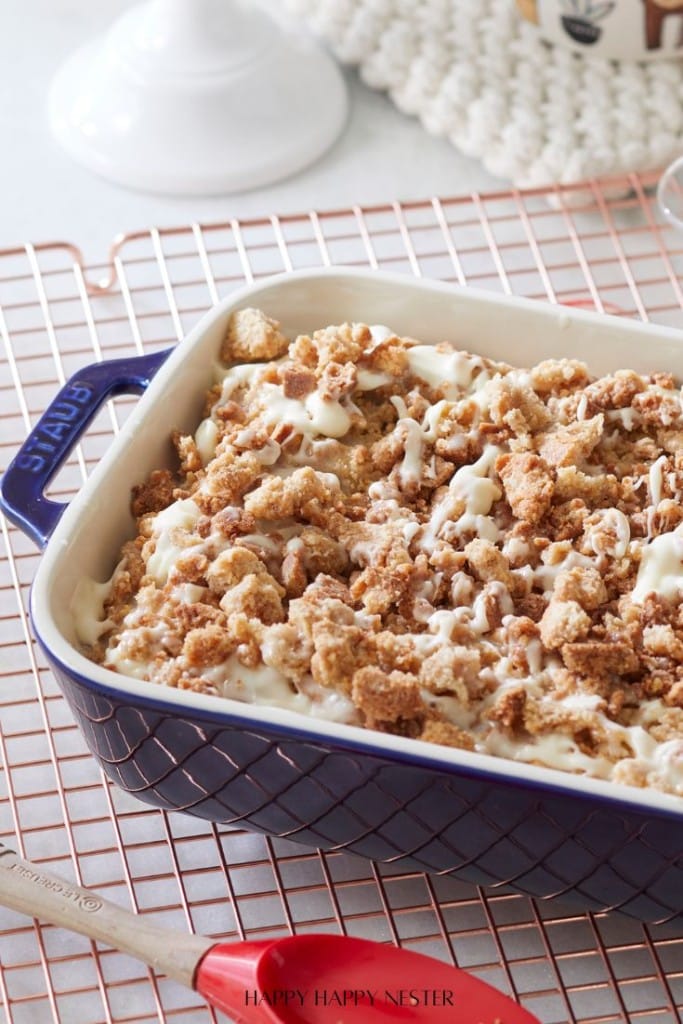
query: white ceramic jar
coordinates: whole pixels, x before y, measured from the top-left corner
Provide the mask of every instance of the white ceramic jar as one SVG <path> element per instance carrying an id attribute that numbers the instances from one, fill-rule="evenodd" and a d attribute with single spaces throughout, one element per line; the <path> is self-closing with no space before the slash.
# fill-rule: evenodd
<path id="1" fill-rule="evenodd" d="M 585 55 L 610 59 L 639 61 L 683 56 L 683 0 L 517 0 L 517 5 L 523 17 L 537 25 L 544 39 Z"/>

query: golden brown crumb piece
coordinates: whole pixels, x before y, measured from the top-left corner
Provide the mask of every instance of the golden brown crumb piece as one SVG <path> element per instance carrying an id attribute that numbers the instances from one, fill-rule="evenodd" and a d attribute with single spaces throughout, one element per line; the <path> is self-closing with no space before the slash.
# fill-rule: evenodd
<path id="1" fill-rule="evenodd" d="M 683 506 L 677 501 L 670 499 L 664 499 L 659 502 L 653 515 L 651 516 L 650 523 L 651 532 L 653 536 L 671 532 L 683 521 Z"/>
<path id="2" fill-rule="evenodd" d="M 244 362 L 276 359 L 286 351 L 288 344 L 286 337 L 281 333 L 279 323 L 258 310 L 247 308 L 236 312 L 231 316 L 221 354 L 223 362 Z"/>
<path id="3" fill-rule="evenodd" d="M 309 670 L 313 647 L 312 643 L 301 635 L 299 631 L 292 625 L 288 623 L 276 623 L 264 628 L 260 649 L 264 663 L 269 666 L 281 672 L 287 679 L 296 683 L 300 682 Z"/>
<path id="4" fill-rule="evenodd" d="M 395 669 L 412 674 L 420 673 L 424 664 L 418 653 L 413 638 L 410 634 L 397 634 L 388 629 L 373 634 L 370 644 L 370 649 L 372 656 L 372 661 L 385 672 L 390 672 Z"/>
<path id="5" fill-rule="evenodd" d="M 517 615 L 527 617 L 535 623 L 539 623 L 547 607 L 548 603 L 544 595 L 536 592 L 532 592 L 515 598 L 515 608 Z"/>
<path id="6" fill-rule="evenodd" d="M 219 626 L 214 624 L 210 624 L 203 627 L 190 630 L 186 635 L 183 645 L 182 652 L 188 665 L 192 667 L 197 666 L 201 667 L 217 665 L 225 661 L 233 649 L 233 644 L 227 632 Z"/>
<path id="7" fill-rule="evenodd" d="M 243 613 L 249 618 L 255 618 L 266 624 L 283 621 L 285 616 L 281 598 L 284 591 L 271 576 L 260 574 L 248 574 L 237 584 L 225 592 L 219 604 L 228 617 L 236 613 Z"/>
<path id="8" fill-rule="evenodd" d="M 678 662 L 683 662 L 683 640 L 675 634 L 671 624 L 647 625 L 643 632 L 643 646 L 649 654 L 666 657 Z"/>
<path id="9" fill-rule="evenodd" d="M 104 604 L 104 611 L 109 621 L 120 621 L 128 604 L 139 589 L 142 580 L 146 572 L 146 565 L 142 555 L 143 539 L 139 537 L 132 541 L 127 541 L 122 548 L 120 564 L 113 576 L 111 588 Z"/>
<path id="10" fill-rule="evenodd" d="M 553 476 L 546 462 L 537 455 L 528 453 L 516 453 L 500 455 L 496 462 L 496 470 L 502 481 L 505 495 L 514 515 L 521 520 L 532 523 L 537 523 L 549 508 L 552 498 L 554 486 Z"/>
<path id="11" fill-rule="evenodd" d="M 559 502 L 576 499 L 589 503 L 592 507 L 616 505 L 620 492 L 619 480 L 612 474 L 590 475 L 578 470 L 573 466 L 562 466 L 557 469 L 554 498 Z"/>
<path id="12" fill-rule="evenodd" d="M 591 626 L 591 619 L 575 600 L 553 600 L 548 605 L 540 621 L 540 635 L 544 647 L 549 650 L 554 650 L 574 641 L 587 635 Z"/>
<path id="13" fill-rule="evenodd" d="M 663 698 L 665 703 L 670 707 L 679 709 L 683 709 L 683 680 L 679 679 L 671 685 L 670 689 L 666 693 Z M 680 731 L 672 737 L 675 738 L 680 738 Z"/>
<path id="14" fill-rule="evenodd" d="M 531 388 L 513 384 L 504 377 L 490 386 L 489 414 L 493 423 L 499 426 L 509 426 L 515 434 L 521 435 L 535 432 L 544 428 L 549 424 L 551 417 L 546 407 Z"/>
<path id="15" fill-rule="evenodd" d="M 683 453 L 683 431 L 679 428 L 659 428 L 656 433 L 657 443 L 665 452 L 673 454 Z"/>
<path id="16" fill-rule="evenodd" d="M 383 340 L 364 353 L 362 360 L 363 365 L 375 372 L 384 373 L 391 377 L 398 377 L 407 370 L 409 364 L 406 349 L 403 341 L 394 335 Z"/>
<path id="17" fill-rule="evenodd" d="M 311 658 L 311 673 L 316 683 L 331 688 L 336 688 L 343 692 L 349 692 L 356 669 L 368 663 L 369 655 L 366 636 L 362 629 L 354 625 L 324 620 L 319 626 L 313 621 L 313 638 L 314 652 Z"/>
<path id="18" fill-rule="evenodd" d="M 332 539 L 323 531 L 314 527 L 309 527 L 302 530 L 299 538 L 302 551 L 303 561 L 312 578 L 321 573 L 328 575 L 341 575 L 347 571 L 349 563 L 349 557 L 346 548 L 340 543 Z"/>
<path id="19" fill-rule="evenodd" d="M 255 530 L 255 519 L 241 508 L 233 506 L 226 506 L 214 514 L 210 521 L 210 531 L 214 530 L 226 538 L 234 539 L 241 534 L 249 534 Z"/>
<path id="20" fill-rule="evenodd" d="M 589 402 L 597 409 L 605 410 L 612 409 L 620 409 L 630 407 L 635 397 L 645 386 L 643 378 L 631 370 L 619 370 L 615 374 L 606 376 L 595 382 L 588 385 L 586 393 Z"/>
<path id="21" fill-rule="evenodd" d="M 483 582 L 498 580 L 509 589 L 513 589 L 515 579 L 510 570 L 508 560 L 496 546 L 489 541 L 478 538 L 468 543 L 464 550 L 471 570 L 475 578 Z"/>
<path id="22" fill-rule="evenodd" d="M 225 616 L 221 610 L 211 604 L 199 600 L 189 604 L 180 604 L 173 609 L 173 620 L 183 634 L 195 628 L 199 629 L 207 625 L 216 624 L 224 626 L 226 621 Z"/>
<path id="23" fill-rule="evenodd" d="M 463 706 L 468 706 L 470 698 L 467 686 L 475 683 L 481 670 L 481 655 L 477 650 L 461 645 L 454 645 L 439 650 L 426 659 L 420 667 L 419 678 L 422 685 L 433 694 L 441 695 L 446 694 L 455 695 Z"/>
<path id="24" fill-rule="evenodd" d="M 596 568 L 588 567 L 575 567 L 559 573 L 555 581 L 553 592 L 553 600 L 564 601 L 573 601 L 579 604 L 584 610 L 589 611 L 596 609 L 607 600 L 607 591 L 601 575 Z"/>
<path id="25" fill-rule="evenodd" d="M 197 505 L 208 515 L 214 515 L 226 507 L 237 504 L 245 492 L 262 473 L 262 465 L 256 456 L 250 452 L 237 453 L 229 449 L 216 455 L 208 468 L 201 489 L 195 492 L 194 499 Z"/>
<path id="26" fill-rule="evenodd" d="M 247 575 L 267 575 L 268 571 L 264 563 L 250 550 L 238 545 L 220 552 L 208 566 L 206 570 L 206 577 L 208 585 L 214 593 L 223 594 L 227 590 L 242 581 Z"/>
<path id="27" fill-rule="evenodd" d="M 559 360 L 549 359 L 541 362 L 531 369 L 530 373 L 531 385 L 536 393 L 546 396 L 552 393 L 561 394 L 585 386 L 589 380 L 588 370 L 585 364 L 575 360 L 563 359 Z"/>
<path id="28" fill-rule="evenodd" d="M 321 376 L 319 388 L 320 393 L 325 400 L 338 401 L 346 395 L 353 391 L 356 385 L 357 373 L 355 364 L 348 362 L 344 363 L 330 362 L 325 366 Z"/>
<path id="29" fill-rule="evenodd" d="M 359 670 L 354 674 L 351 689 L 351 695 L 354 702 L 363 713 L 367 724 L 371 727 L 379 723 L 394 723 L 415 718 L 423 714 L 425 710 L 417 680 L 413 676 L 396 671 L 386 674 L 379 670 L 368 666 Z"/>
<path id="30" fill-rule="evenodd" d="M 682 411 L 679 398 L 676 392 L 665 394 L 654 388 L 647 388 L 633 398 L 632 406 L 640 415 L 644 423 L 656 428 L 662 426 L 669 427 L 673 425 L 680 426 Z"/>
<path id="31" fill-rule="evenodd" d="M 562 646 L 561 654 L 566 667 L 571 671 L 584 675 L 594 675 L 599 676 L 608 674 L 627 675 L 637 671 L 639 666 L 639 658 L 627 643 L 606 643 L 594 641 L 579 643 L 568 642 Z"/>
<path id="32" fill-rule="evenodd" d="M 181 582 L 202 583 L 205 579 L 209 564 L 208 557 L 201 552 L 191 549 L 179 555 L 169 573 L 169 580 L 174 583 Z"/>
<path id="33" fill-rule="evenodd" d="M 488 711 L 488 718 L 492 721 L 498 722 L 511 732 L 520 732 L 524 727 L 524 716 L 527 700 L 527 694 L 523 686 L 507 689 L 497 697 L 492 708 Z"/>
<path id="34" fill-rule="evenodd" d="M 282 583 L 284 587 L 288 598 L 297 598 L 302 596 L 308 584 L 308 577 L 304 563 L 301 550 L 294 550 L 287 553 L 282 562 L 281 571 Z"/>
<path id="35" fill-rule="evenodd" d="M 428 719 L 424 724 L 418 738 L 423 741 L 465 750 L 475 750 L 475 745 L 472 735 L 454 725 L 450 722 L 438 719 Z"/>
<path id="36" fill-rule="evenodd" d="M 517 615 L 508 619 L 506 625 L 506 637 L 508 645 L 510 664 L 513 671 L 529 675 L 538 665 L 540 658 L 540 635 L 538 626 L 532 618 L 524 615 Z"/>
<path id="37" fill-rule="evenodd" d="M 180 462 L 180 470 L 183 475 L 187 476 L 198 472 L 202 469 L 203 465 L 201 457 L 194 439 L 191 435 L 186 435 L 182 434 L 178 431 L 174 431 L 172 435 L 172 441 L 177 451 Z"/>
<path id="38" fill-rule="evenodd" d="M 173 474 L 168 470 L 156 470 L 151 473 L 147 482 L 133 487 L 131 508 L 133 515 L 137 518 L 163 510 L 173 502 L 174 481 Z"/>
<path id="39" fill-rule="evenodd" d="M 331 506 L 337 497 L 336 489 L 316 471 L 309 467 L 303 467 L 294 471 L 291 476 L 285 479 L 274 476 L 267 477 L 257 489 L 247 494 L 244 503 L 245 510 L 257 518 L 273 521 L 286 518 L 301 513 L 304 506 L 309 502 L 315 500 L 324 506 Z"/>
<path id="40" fill-rule="evenodd" d="M 600 414 L 591 419 L 583 421 L 541 434 L 537 438 L 538 451 L 547 464 L 554 467 L 575 466 L 587 458 L 601 439 L 604 423 L 604 416 Z"/>
<path id="41" fill-rule="evenodd" d="M 315 389 L 317 381 L 314 373 L 307 368 L 298 366 L 289 366 L 282 371 L 283 391 L 284 395 L 288 398 L 299 399 L 303 398 Z"/>
<path id="42" fill-rule="evenodd" d="M 320 374 L 330 363 L 345 364 L 356 364 L 370 338 L 369 329 L 364 325 L 346 323 L 339 326 L 328 327 L 315 332 L 313 336 L 313 343 L 317 353 L 318 367 Z"/>

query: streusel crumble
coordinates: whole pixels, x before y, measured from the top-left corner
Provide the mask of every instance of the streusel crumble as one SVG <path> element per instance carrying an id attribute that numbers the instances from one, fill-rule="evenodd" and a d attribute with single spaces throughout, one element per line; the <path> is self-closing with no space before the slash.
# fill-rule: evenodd
<path id="1" fill-rule="evenodd" d="M 291 709 L 386 732 L 683 794 L 683 409 L 680 389 L 667 372 L 643 376 L 626 369 L 596 380 L 574 359 L 547 360 L 529 369 L 515 368 L 443 345 L 429 346 L 362 323 L 331 326 L 289 341 L 263 312 L 247 308 L 233 315 L 223 347 L 221 379 L 208 395 L 204 417 L 194 436 L 175 435 L 178 470 L 159 469 L 134 490 L 132 504 L 139 536 L 127 543 L 97 616 L 83 602 L 77 628 L 90 656 L 112 670 L 160 684 Z"/>

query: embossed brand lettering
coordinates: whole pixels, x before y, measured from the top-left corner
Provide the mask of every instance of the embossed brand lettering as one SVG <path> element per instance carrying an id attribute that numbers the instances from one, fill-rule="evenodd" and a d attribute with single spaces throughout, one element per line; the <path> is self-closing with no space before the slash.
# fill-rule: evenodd
<path id="1" fill-rule="evenodd" d="M 65 901 L 77 904 L 82 909 L 89 913 L 95 913 L 101 909 L 103 905 L 102 901 L 95 895 L 71 886 L 65 881 L 58 878 L 44 875 L 21 863 L 10 864 L 8 870 L 16 872 L 24 879 L 53 893 Z"/>
<path id="2" fill-rule="evenodd" d="M 65 388 L 65 394 L 73 401 L 82 405 L 88 403 L 92 395 L 93 391 L 92 387 L 87 382 L 79 381 L 74 381 Z"/>
<path id="3" fill-rule="evenodd" d="M 34 454 L 22 454 L 17 457 L 16 464 L 23 471 L 31 473 L 39 473 L 44 467 L 45 461 L 42 456 Z"/>
<path id="4" fill-rule="evenodd" d="M 66 422 L 56 420 L 58 421 L 48 421 L 42 425 L 42 433 L 46 434 L 50 437 L 56 440 L 61 440 L 64 436 L 68 434 L 70 424 Z"/>
<path id="5" fill-rule="evenodd" d="M 78 415 L 80 410 L 78 405 L 61 401 L 53 406 L 50 411 L 50 416 L 56 419 L 63 420 L 67 422 L 72 422 Z"/>
<path id="6" fill-rule="evenodd" d="M 88 382 L 75 380 L 65 387 L 59 401 L 55 402 L 44 419 L 27 442 L 22 453 L 17 459 L 17 466 L 28 473 L 40 473 L 46 468 L 46 460 L 40 453 L 53 454 L 60 450 L 60 442 L 69 437 L 72 424 L 78 421 L 83 407 L 90 403 L 94 390 Z"/>

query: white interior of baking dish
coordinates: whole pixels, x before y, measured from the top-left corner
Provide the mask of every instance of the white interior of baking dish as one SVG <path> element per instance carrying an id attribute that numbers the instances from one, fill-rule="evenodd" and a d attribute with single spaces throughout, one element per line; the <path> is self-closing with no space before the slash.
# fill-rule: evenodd
<path id="1" fill-rule="evenodd" d="M 131 486 L 144 480 L 152 469 L 174 464 L 170 435 L 174 429 L 193 433 L 201 419 L 205 392 L 213 383 L 219 349 L 232 311 L 247 306 L 261 308 L 291 336 L 344 320 L 387 325 L 397 332 L 433 344 L 446 339 L 462 349 L 524 367 L 546 358 L 571 357 L 585 361 L 594 375 L 629 367 L 639 372 L 670 371 L 683 380 L 683 339 L 676 331 L 615 318 L 399 276 L 349 270 L 319 270 L 273 277 L 240 290 L 207 314 L 162 367 L 106 455 L 62 517 L 41 562 L 31 597 L 36 631 L 55 657 L 79 674 L 98 683 L 182 709 L 237 713 L 254 720 L 297 728 L 318 739 L 346 739 L 386 753 L 412 754 L 446 766 L 462 765 L 503 775 L 513 772 L 517 781 L 545 782 L 568 791 L 588 793 L 646 807 L 683 813 L 683 804 L 679 798 L 530 765 L 396 737 L 311 718 L 287 710 L 228 701 L 124 677 L 90 662 L 77 650 L 71 607 L 76 586 L 85 578 L 104 582 L 110 578 L 121 543 L 135 532 L 129 507 Z"/>

